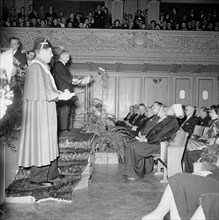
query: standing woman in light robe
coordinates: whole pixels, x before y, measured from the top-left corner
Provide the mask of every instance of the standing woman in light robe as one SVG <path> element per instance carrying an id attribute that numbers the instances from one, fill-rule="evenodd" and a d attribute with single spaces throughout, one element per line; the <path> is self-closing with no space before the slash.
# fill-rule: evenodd
<path id="1" fill-rule="evenodd" d="M 24 89 L 23 112 L 22 126 L 18 154 L 18 165 L 25 168 L 30 167 L 30 180 L 31 184 L 38 184 L 45 187 L 54 185 L 55 184 L 49 180 L 55 179 L 58 175 L 57 157 L 59 156 L 58 148 L 57 129 L 57 123 L 56 102 L 59 100 L 68 100 L 75 94 L 68 92 L 62 92 L 57 89 L 50 71 L 48 64 L 53 56 L 52 51 L 52 47 L 49 41 L 44 38 L 39 38 L 35 40 L 33 51 L 36 53 L 36 57 L 32 62 L 27 71 Z"/>

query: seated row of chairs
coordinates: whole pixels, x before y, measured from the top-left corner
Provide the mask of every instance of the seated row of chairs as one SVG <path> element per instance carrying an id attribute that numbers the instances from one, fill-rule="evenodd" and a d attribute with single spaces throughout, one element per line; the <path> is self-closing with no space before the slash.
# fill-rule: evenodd
<path id="1" fill-rule="evenodd" d="M 180 172 L 183 172 L 183 155 L 185 151 L 187 143 L 189 137 L 189 133 L 182 131 L 184 130 L 181 130 L 177 131 L 176 135 L 172 142 L 161 142 L 160 147 L 160 154 L 158 154 L 154 155 L 154 160 L 157 161 L 157 172 L 155 172 L 155 175 L 161 175 L 163 176 L 160 182 L 162 183 L 166 183 L 168 181 L 168 177 Z M 210 127 L 199 126 L 201 125 L 196 125 L 194 131 L 192 135 L 192 137 L 198 138 L 205 135 L 208 131 Z M 210 170 L 216 167 L 215 165 L 205 162 L 204 164 L 194 163 L 194 172 L 197 172 L 197 170 Z M 201 168 L 199 167 L 198 169 L 198 166 L 202 166 Z M 219 137 L 216 142 L 218 141 Z"/>

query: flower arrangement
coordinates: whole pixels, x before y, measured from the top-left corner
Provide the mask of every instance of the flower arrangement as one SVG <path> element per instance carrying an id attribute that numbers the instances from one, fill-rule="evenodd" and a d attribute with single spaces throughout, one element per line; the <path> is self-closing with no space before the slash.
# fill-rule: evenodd
<path id="1" fill-rule="evenodd" d="M 4 141 L 11 150 L 16 150 L 16 148 L 12 143 L 13 140 L 17 138 L 16 134 L 20 129 L 22 118 L 22 100 L 23 90 L 25 79 L 26 72 L 25 74 L 26 67 L 21 66 L 18 61 L 14 58 L 13 63 L 13 64 L 15 72 L 12 76 L 9 83 L 7 76 L 6 78 L 4 74 L 1 74 L 0 82 L 0 97 L 1 101 L 4 100 L 10 101 L 11 103 L 7 108 L 3 116 L 0 120 L 0 137 L 4 137 Z"/>
<path id="2" fill-rule="evenodd" d="M 131 133 L 130 132 L 127 128 L 115 126 L 115 118 L 116 117 L 111 114 L 106 113 L 104 109 L 103 108 L 103 104 L 101 100 L 99 99 L 94 99 L 96 98 L 90 100 L 90 108 L 88 109 L 86 117 L 82 130 L 89 133 L 93 133 L 97 136 L 96 137 L 93 143 L 93 151 L 108 152 L 116 152 L 119 157 L 122 163 L 124 160 L 126 154 L 125 147 L 126 143 L 128 143 L 132 137 Z"/>

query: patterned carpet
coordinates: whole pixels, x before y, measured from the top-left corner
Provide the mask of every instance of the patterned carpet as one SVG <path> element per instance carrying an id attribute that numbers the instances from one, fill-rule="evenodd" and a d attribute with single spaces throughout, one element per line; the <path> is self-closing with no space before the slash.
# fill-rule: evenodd
<path id="1" fill-rule="evenodd" d="M 31 184 L 28 175 L 24 176 L 21 178 L 16 178 L 9 186 L 6 190 L 6 197 L 16 197 L 33 196 L 37 202 L 39 199 L 54 198 L 68 200 L 72 200 L 72 192 L 75 187 L 81 179 L 81 174 L 84 170 L 88 162 L 88 160 L 91 150 L 91 146 L 94 135 L 86 133 L 81 133 L 79 129 L 74 129 L 69 132 L 59 134 L 59 142 L 60 156 L 58 161 L 59 167 L 59 173 L 65 175 L 65 178 L 59 179 L 54 179 L 54 186 L 48 187 L 44 187 L 36 185 Z"/>

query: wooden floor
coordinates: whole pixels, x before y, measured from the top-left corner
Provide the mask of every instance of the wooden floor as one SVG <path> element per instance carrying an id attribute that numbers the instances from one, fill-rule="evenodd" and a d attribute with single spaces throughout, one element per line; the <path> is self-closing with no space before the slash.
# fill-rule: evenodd
<path id="1" fill-rule="evenodd" d="M 58 219 L 71 220 L 79 219 L 84 220 L 88 219 L 95 220 L 113 219 L 117 220 L 122 219 L 127 220 L 136 219 L 141 219 L 141 217 L 153 210 L 157 205 L 161 197 L 166 185 L 160 183 L 159 180 L 162 177 L 155 176 L 152 174 L 145 176 L 145 178 L 137 181 L 128 181 L 123 175 L 123 164 L 113 165 L 109 165 L 95 164 L 92 177 L 89 181 L 88 187 L 80 190 L 73 191 L 72 198 L 72 202 L 67 202 L 63 201 L 59 202 L 55 201 L 43 201 L 36 203 L 23 204 L 11 203 L 4 204 L 1 208 L 0 218 L 6 220 L 25 220 L 30 219 L 43 220 Z"/>

